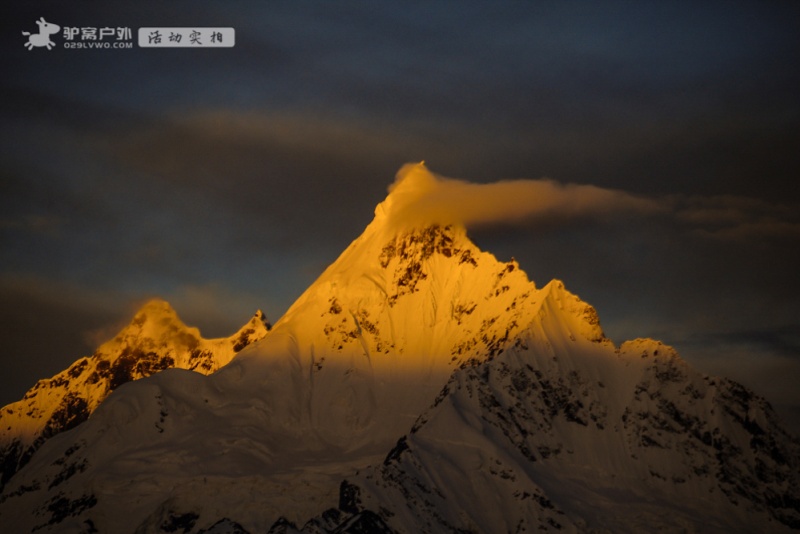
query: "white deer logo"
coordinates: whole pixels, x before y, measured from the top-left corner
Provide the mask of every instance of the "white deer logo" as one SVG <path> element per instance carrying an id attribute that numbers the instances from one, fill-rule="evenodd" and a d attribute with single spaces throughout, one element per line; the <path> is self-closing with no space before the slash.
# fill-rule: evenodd
<path id="1" fill-rule="evenodd" d="M 56 44 L 51 41 L 49 36 L 56 33 L 60 30 L 59 26 L 55 24 L 46 22 L 44 18 L 42 16 L 36 23 L 39 27 L 39 32 L 34 34 L 22 31 L 23 36 L 30 36 L 24 46 L 31 51 L 33 47 L 45 47 L 49 50 Z"/>

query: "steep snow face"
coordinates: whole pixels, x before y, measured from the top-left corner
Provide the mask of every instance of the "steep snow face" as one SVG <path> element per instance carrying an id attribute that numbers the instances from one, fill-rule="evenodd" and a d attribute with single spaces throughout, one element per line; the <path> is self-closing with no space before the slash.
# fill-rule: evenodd
<path id="1" fill-rule="evenodd" d="M 376 207 L 374 220 L 363 232 L 277 322 L 270 336 L 239 356 L 222 375 L 269 376 L 269 389 L 285 386 L 279 396 L 288 408 L 275 411 L 293 418 L 282 423 L 286 426 L 308 426 L 310 432 L 330 445 L 350 449 L 390 442 L 408 429 L 456 367 L 471 359 L 479 361 L 503 352 L 541 311 L 542 306 L 551 306 L 552 286 L 563 291 L 563 285 L 556 281 L 539 291 L 515 261 L 505 263 L 478 249 L 468 238 L 463 227 L 428 221 L 422 226 L 409 214 L 410 208 L 436 180 L 422 165 L 405 167 L 387 199 Z M 574 335 L 604 339 L 593 308 L 573 298 L 563 320 L 579 323 Z M 253 368 L 288 359 L 292 362 L 291 375 L 277 382 L 278 371 L 254 373 Z"/>
<path id="2" fill-rule="evenodd" d="M 82 358 L 65 370 L 49 379 L 41 380 L 18 401 L 0 409 L 0 464 L 2 468 L 0 487 L 24 464 L 42 443 L 56 434 L 76 426 L 87 419 L 110 393 L 124 383 L 146 377 L 165 369 L 174 367 L 210 374 L 229 362 L 237 352 L 266 335 L 268 328 L 265 316 L 260 311 L 232 337 L 220 339 L 203 339 L 197 329 L 185 326 L 167 302 L 153 299 L 139 310 L 129 325 L 124 328 L 112 339 L 100 346 L 92 356 Z"/>
<path id="3" fill-rule="evenodd" d="M 386 441 L 405 431 L 433 397 L 452 371 L 464 361 L 500 352 L 533 315 L 541 295 L 515 263 L 502 263 L 473 246 L 460 228 L 435 226 L 413 229 L 385 239 L 380 226 L 372 225 L 320 278 L 275 326 L 271 336 L 241 355 L 223 375 L 251 372 L 252 367 L 287 358 L 293 363 L 291 385 L 281 396 L 295 406 L 303 406 L 306 410 L 290 423 L 305 425 L 326 442 L 347 449 Z M 270 372 L 271 385 L 276 373 Z"/>

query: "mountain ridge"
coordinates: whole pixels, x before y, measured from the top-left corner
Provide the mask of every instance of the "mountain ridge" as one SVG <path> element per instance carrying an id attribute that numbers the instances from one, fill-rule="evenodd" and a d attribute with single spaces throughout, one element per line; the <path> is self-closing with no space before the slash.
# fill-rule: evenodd
<path id="1" fill-rule="evenodd" d="M 705 376 L 691 369 L 671 348 L 653 340 L 633 340 L 613 352 L 628 367 L 640 367 L 642 372 L 628 375 L 626 388 L 607 380 L 600 387 L 590 387 L 597 377 L 585 366 L 546 371 L 548 363 L 538 358 L 510 354 L 456 371 L 435 402 L 381 464 L 347 481 L 363 502 L 357 512 L 371 511 L 395 532 L 555 530 L 573 532 L 599 529 L 620 532 L 660 529 L 677 530 L 702 527 L 704 531 L 743 532 L 800 528 L 800 503 L 796 472 L 800 445 L 777 426 L 775 414 L 767 402 L 732 381 Z M 624 389 L 625 403 L 603 401 L 619 393 L 614 389 Z M 716 416 L 704 421 L 705 403 Z M 616 504 L 607 494 L 628 494 Z"/>
<path id="2" fill-rule="evenodd" d="M 589 530 L 640 531 L 649 519 L 666 528 L 698 528 L 706 521 L 723 529 L 732 517 L 753 530 L 795 528 L 800 513 L 799 446 L 781 427 L 767 403 L 736 383 L 698 374 L 669 347 L 655 340 L 633 340 L 617 346 L 604 336 L 596 310 L 554 280 L 538 289 L 515 261 L 503 262 L 472 244 L 461 225 L 413 217 L 413 206 L 436 177 L 421 165 L 404 168 L 386 200 L 375 209 L 375 219 L 299 298 L 264 337 L 239 352 L 228 364 L 208 376 L 172 368 L 120 387 L 104 401 L 89 420 L 47 441 L 0 496 L 0 514 L 19 530 L 116 531 L 136 525 L 139 532 L 359 532 Z M 633 502 L 633 512 L 626 519 L 623 504 Z"/>
<path id="3" fill-rule="evenodd" d="M 38 381 L 20 400 L 0 408 L 0 489 L 46 440 L 85 421 L 111 392 L 127 382 L 151 375 L 167 368 L 179 367 L 207 374 L 214 372 L 230 361 L 235 354 L 251 343 L 265 335 L 269 327 L 263 312 L 259 310 L 241 329 L 228 338 L 204 340 L 197 328 L 185 326 L 169 303 L 160 299 L 152 299 L 145 303 L 136 313 L 129 324 L 123 328 L 111 339 L 100 345 L 92 356 L 80 358 L 66 369 L 50 378 Z"/>

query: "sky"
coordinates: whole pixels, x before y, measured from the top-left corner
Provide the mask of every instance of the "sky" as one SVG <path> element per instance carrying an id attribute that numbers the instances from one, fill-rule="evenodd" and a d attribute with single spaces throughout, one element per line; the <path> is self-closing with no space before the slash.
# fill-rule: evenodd
<path id="1" fill-rule="evenodd" d="M 405 164 L 422 161 L 443 180 L 430 202 L 459 212 L 477 245 L 507 262 L 513 256 L 539 287 L 555 277 L 597 309 L 606 334 L 616 342 L 650 336 L 673 346 L 699 370 L 736 379 L 769 399 L 797 436 L 800 429 L 800 186 L 800 4 L 780 1 L 676 2 L 140 2 L 132 4 L 43 2 L 2 5 L 0 111 L 0 405 L 17 400 L 40 378 L 51 376 L 113 336 L 148 298 L 163 297 L 207 337 L 231 335 L 259 308 L 274 322 L 361 231 Z M 138 27 L 233 27 L 236 46 L 223 48 L 138 48 Z M 69 49 L 63 28 L 132 28 L 131 48 Z M 60 26 L 52 49 L 24 47 L 40 16 Z"/>

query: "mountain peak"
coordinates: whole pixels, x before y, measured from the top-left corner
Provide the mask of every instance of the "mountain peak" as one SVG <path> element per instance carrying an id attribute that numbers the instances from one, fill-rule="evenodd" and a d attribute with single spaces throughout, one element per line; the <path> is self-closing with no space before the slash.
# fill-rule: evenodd
<path id="1" fill-rule="evenodd" d="M 143 314 L 149 314 L 155 316 L 178 317 L 177 313 L 171 305 L 164 299 L 156 297 L 149 300 L 138 309 L 136 316 Z"/>
<path id="2" fill-rule="evenodd" d="M 253 321 L 259 321 L 267 325 L 269 324 L 268 321 L 266 314 L 260 309 L 258 309 L 254 315 L 253 319 L 250 320 Z"/>
<path id="3" fill-rule="evenodd" d="M 270 327 L 263 312 L 259 310 L 238 332 L 228 338 L 204 339 L 197 328 L 185 326 L 169 302 L 155 297 L 140 307 L 129 324 L 114 337 L 100 346 L 92 356 L 79 359 L 67 369 L 48 379 L 41 380 L 19 400 L 0 409 L 0 488 L 31 456 L 46 440 L 83 422 L 112 392 L 125 383 L 149 376 L 167 368 L 183 368 L 206 374 L 213 373 L 226 364 L 241 350 L 264 337 Z"/>
<path id="4" fill-rule="evenodd" d="M 233 340 L 233 349 L 236 354 L 247 346 L 265 337 L 272 327 L 263 311 L 259 309 L 250 320 L 235 334 L 228 339 Z"/>
<path id="5" fill-rule="evenodd" d="M 180 339 L 201 338 L 200 332 L 197 328 L 187 326 L 180 318 L 172 306 L 165 300 L 158 298 L 153 298 L 140 307 L 128 325 L 123 328 L 116 336 L 102 345 L 97 351 L 102 352 L 114 352 L 119 345 L 126 346 L 137 346 L 145 339 L 158 346 L 164 346 Z"/>
<path id="6" fill-rule="evenodd" d="M 380 213 L 388 215 L 409 203 L 419 199 L 423 195 L 434 187 L 436 183 L 436 178 L 427 168 L 423 162 L 416 164 L 410 163 L 403 166 L 396 174 L 395 180 L 389 187 L 389 194 L 386 198 L 376 209 L 376 216 Z"/>

